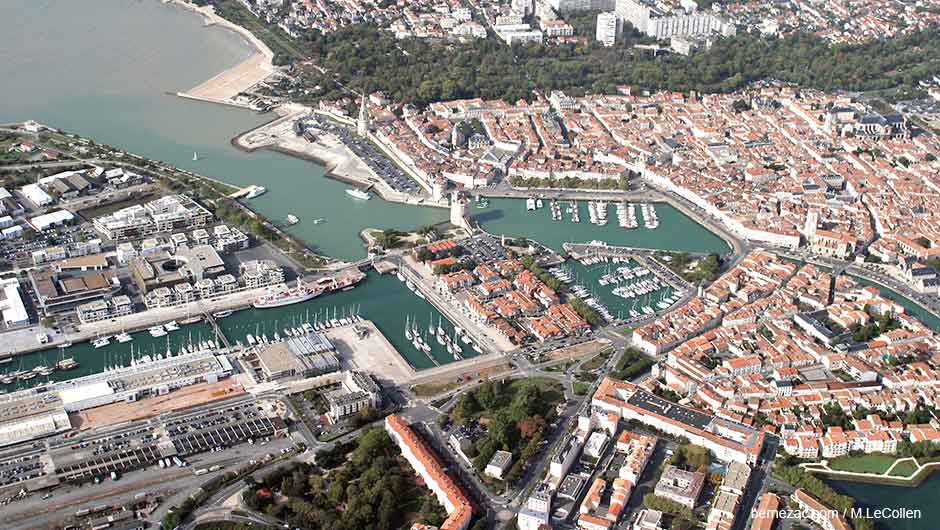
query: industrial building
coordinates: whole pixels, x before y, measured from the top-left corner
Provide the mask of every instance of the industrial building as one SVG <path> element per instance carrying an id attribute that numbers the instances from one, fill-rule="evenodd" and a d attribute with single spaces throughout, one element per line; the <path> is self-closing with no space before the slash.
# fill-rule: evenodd
<path id="1" fill-rule="evenodd" d="M 312 330 L 299 337 L 289 337 L 281 342 L 259 346 L 255 354 L 258 360 L 264 378 L 269 381 L 294 377 L 312 377 L 328 373 L 339 371 L 340 363 L 335 354 L 335 347 L 326 337 Z"/>
<path id="2" fill-rule="evenodd" d="M 19 443 L 55 434 L 71 428 L 70 420 L 60 397 L 53 393 L 42 392 L 33 389 L 0 395 L 0 447 Z"/>
<path id="3" fill-rule="evenodd" d="M 19 287 L 19 280 L 14 277 L 0 280 L 0 313 L 6 326 L 19 326 L 29 324 L 29 315 L 22 298 Z"/>
<path id="4" fill-rule="evenodd" d="M 230 375 L 233 369 L 227 357 L 219 355 L 212 351 L 204 351 L 160 359 L 145 359 L 130 366 L 69 380 L 53 383 L 48 386 L 48 392 L 59 396 L 66 412 L 73 412 L 123 401 L 136 401 L 149 396 L 166 394 L 176 389 L 202 382 L 213 383 Z"/>

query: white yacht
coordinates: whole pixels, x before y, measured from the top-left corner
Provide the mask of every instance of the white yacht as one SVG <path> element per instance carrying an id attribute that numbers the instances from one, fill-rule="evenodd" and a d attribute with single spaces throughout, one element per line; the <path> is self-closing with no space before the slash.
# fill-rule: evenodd
<path id="1" fill-rule="evenodd" d="M 346 192 L 347 194 L 356 199 L 363 200 L 367 200 L 371 199 L 371 195 L 369 193 L 362 190 L 353 188 L 354 189 L 347 189 Z"/>

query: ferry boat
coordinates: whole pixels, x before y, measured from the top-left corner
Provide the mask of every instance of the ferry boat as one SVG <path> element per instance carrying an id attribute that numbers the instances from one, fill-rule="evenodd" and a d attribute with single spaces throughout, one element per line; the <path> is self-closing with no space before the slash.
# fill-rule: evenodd
<path id="1" fill-rule="evenodd" d="M 299 218 L 292 214 L 289 214 L 286 218 L 287 224 L 292 226 L 293 225 L 297 225 L 295 224 L 299 223 Z"/>
<path id="2" fill-rule="evenodd" d="M 110 342 L 108 337 L 98 337 L 91 342 L 92 346 L 96 349 L 107 346 Z"/>
<path id="3" fill-rule="evenodd" d="M 276 292 L 260 296 L 251 303 L 254 308 L 272 308 L 285 306 L 310 300 L 322 294 L 326 290 L 321 284 L 310 285 L 298 280 L 297 287 Z"/>
<path id="4" fill-rule="evenodd" d="M 170 331 L 175 331 L 180 329 L 180 327 L 177 321 L 173 320 L 165 324 L 164 325 L 165 330 L 169 332 Z"/>
<path id="5" fill-rule="evenodd" d="M 363 272 L 356 274 L 343 274 L 339 277 L 327 277 L 319 279 L 315 285 L 324 292 L 347 291 L 353 288 L 367 276 Z"/>
<path id="6" fill-rule="evenodd" d="M 213 317 L 217 319 L 220 319 L 225 318 L 233 314 L 233 310 L 225 310 L 213 313 Z"/>
<path id="7" fill-rule="evenodd" d="M 266 193 L 266 188 L 262 186 L 253 186 L 250 190 L 245 197 L 248 199 L 252 199 Z"/>
<path id="8" fill-rule="evenodd" d="M 162 325 L 158 325 L 152 327 L 148 330 L 151 336 L 156 338 L 165 336 L 167 333 Z"/>
<path id="9" fill-rule="evenodd" d="M 347 189 L 346 192 L 348 195 L 356 199 L 363 200 L 367 200 L 371 199 L 371 195 L 369 193 L 362 190 L 353 188 L 354 189 Z"/>

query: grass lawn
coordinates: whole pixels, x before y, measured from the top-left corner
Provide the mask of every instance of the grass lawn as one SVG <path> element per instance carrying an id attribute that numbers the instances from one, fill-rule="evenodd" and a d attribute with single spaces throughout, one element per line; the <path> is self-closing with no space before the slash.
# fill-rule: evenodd
<path id="1" fill-rule="evenodd" d="M 917 469 L 913 463 L 909 461 L 904 461 L 895 466 L 893 470 L 888 474 L 891 476 L 908 477 L 912 475 Z"/>
<path id="2" fill-rule="evenodd" d="M 588 391 L 591 386 L 587 383 L 579 381 L 575 381 L 572 386 L 573 392 L 577 395 L 582 396 L 580 395 L 585 395 Z"/>
<path id="3" fill-rule="evenodd" d="M 896 459 L 896 457 L 883 454 L 870 454 L 866 455 L 841 457 L 829 461 L 829 467 L 834 470 L 860 473 L 881 474 L 885 472 L 892 464 Z"/>
<path id="4" fill-rule="evenodd" d="M 598 368 L 608 359 L 611 354 L 613 350 L 612 349 L 608 349 L 600 353 L 590 360 L 584 363 L 581 367 L 582 370 L 588 371 L 592 371 Z"/>

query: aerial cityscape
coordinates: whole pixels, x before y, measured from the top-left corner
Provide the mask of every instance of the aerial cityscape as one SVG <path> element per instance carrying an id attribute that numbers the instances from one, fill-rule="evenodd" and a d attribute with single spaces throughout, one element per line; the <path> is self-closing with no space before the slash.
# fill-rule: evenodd
<path id="1" fill-rule="evenodd" d="M 11 0 L 0 5 L 0 79 L 0 478 L 0 530 L 927 530 L 940 521 L 940 325 L 940 0 L 102 0 L 90 3 Z"/>

